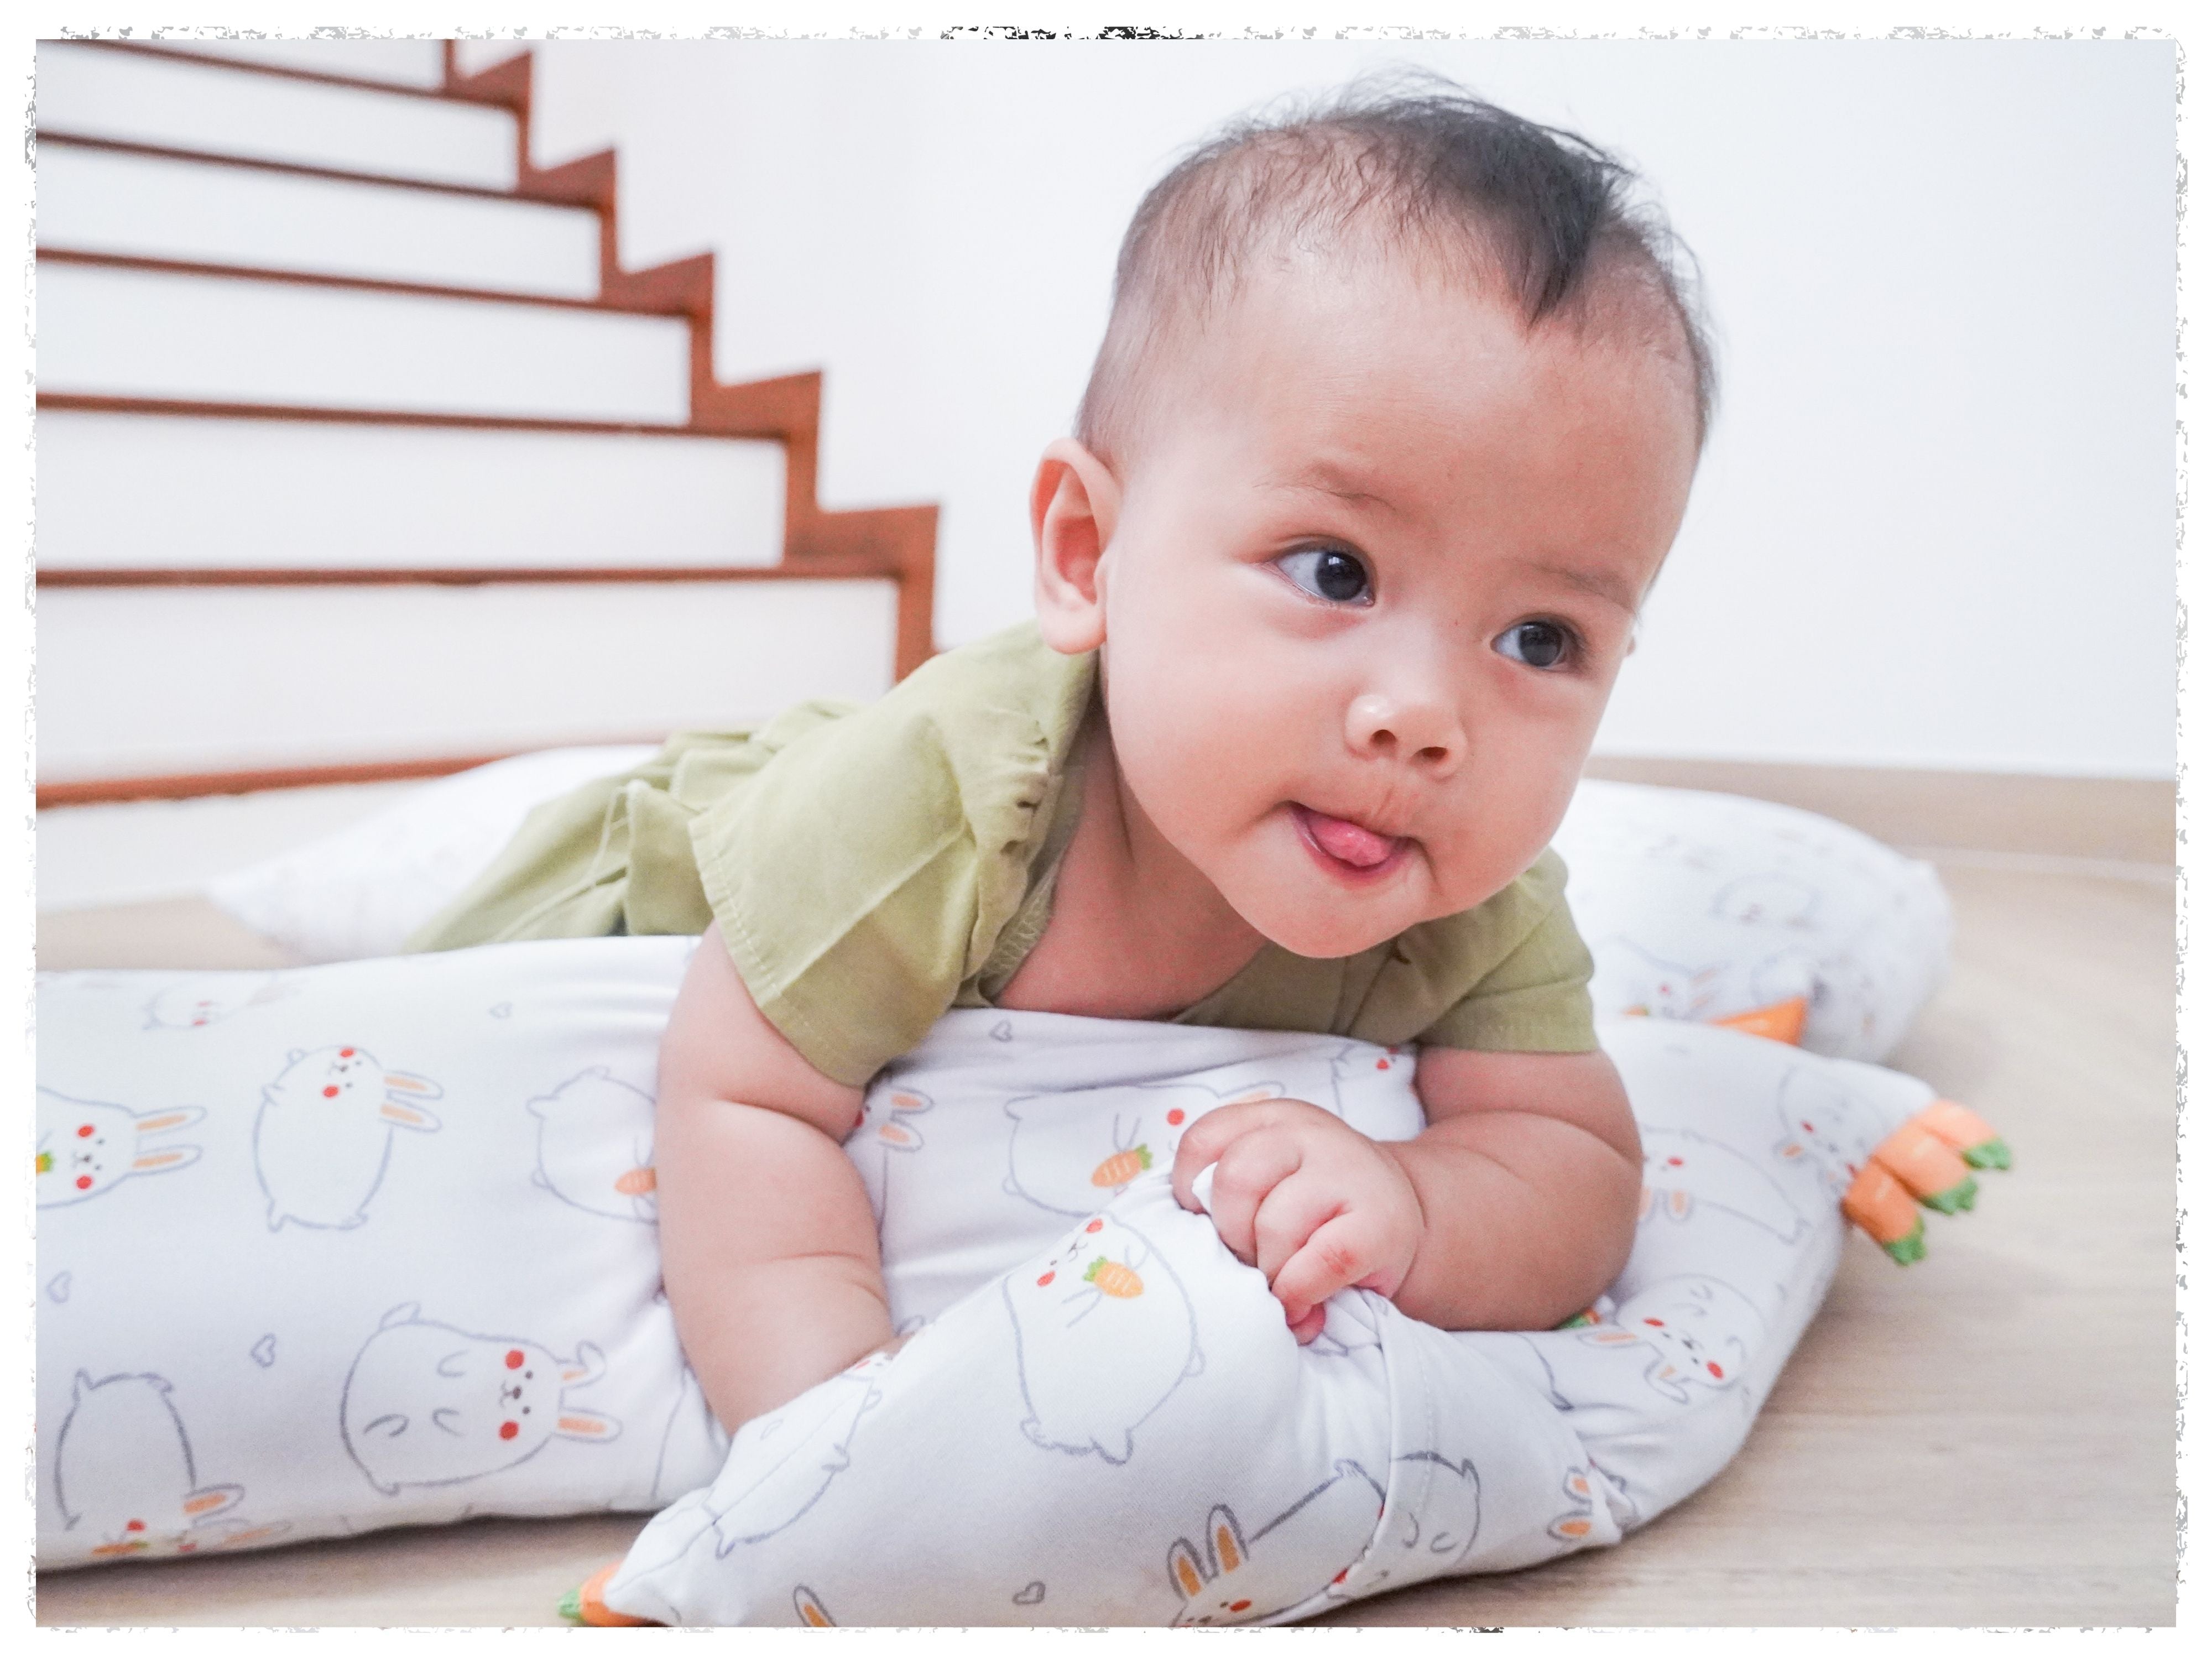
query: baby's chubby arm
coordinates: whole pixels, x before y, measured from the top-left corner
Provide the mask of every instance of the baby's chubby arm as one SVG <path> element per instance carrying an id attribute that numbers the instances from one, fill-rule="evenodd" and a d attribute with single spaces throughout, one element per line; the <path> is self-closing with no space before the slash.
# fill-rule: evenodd
<path id="1" fill-rule="evenodd" d="M 1604 1054 L 1559 1054 L 1431 1048 L 1421 1053 L 1416 1082 L 1430 1126 L 1410 1142 L 1374 1142 L 1318 1107 L 1286 1100 L 1218 1108 L 1195 1123 L 1179 1146 L 1173 1179 L 1179 1200 L 1195 1209 L 1190 1183 L 1205 1165 L 1218 1163 L 1209 1206 L 1224 1243 L 1266 1273 L 1301 1342 L 1319 1331 L 1325 1297 L 1348 1285 L 1376 1290 L 1412 1316 L 1447 1329 L 1546 1329 L 1588 1304 L 1618 1273 L 1632 1246 L 1642 1181 L 1638 1133 L 1617 1074 Z"/>
<path id="2" fill-rule="evenodd" d="M 729 1430 L 792 1398 L 891 1340 L 875 1224 L 862 1182 L 839 1145 L 858 1118 L 862 1094 L 818 1073 L 757 1010 L 715 925 L 707 931 L 680 988 L 660 1048 L 655 1157 L 664 1280 L 682 1346 L 710 1406 Z"/>

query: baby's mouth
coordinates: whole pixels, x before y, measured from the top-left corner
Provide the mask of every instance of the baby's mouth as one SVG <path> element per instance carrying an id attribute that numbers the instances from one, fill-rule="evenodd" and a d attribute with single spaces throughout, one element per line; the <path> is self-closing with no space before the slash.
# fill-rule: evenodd
<path id="1" fill-rule="evenodd" d="M 1385 836 L 1354 822 L 1322 814 L 1293 803 L 1291 813 L 1309 846 L 1330 866 L 1364 875 L 1376 872 L 1394 862 L 1409 844 L 1408 838 Z"/>

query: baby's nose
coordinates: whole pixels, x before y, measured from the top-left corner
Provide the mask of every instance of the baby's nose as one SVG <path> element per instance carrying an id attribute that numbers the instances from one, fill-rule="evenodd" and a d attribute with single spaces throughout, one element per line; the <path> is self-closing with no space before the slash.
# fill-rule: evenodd
<path id="1" fill-rule="evenodd" d="M 1467 741 L 1455 710 L 1442 698 L 1425 696 L 1393 696 L 1375 691 L 1355 698 L 1347 710 L 1347 739 L 1355 751 L 1367 757 L 1401 760 L 1440 778 L 1450 775 L 1463 758 Z"/>

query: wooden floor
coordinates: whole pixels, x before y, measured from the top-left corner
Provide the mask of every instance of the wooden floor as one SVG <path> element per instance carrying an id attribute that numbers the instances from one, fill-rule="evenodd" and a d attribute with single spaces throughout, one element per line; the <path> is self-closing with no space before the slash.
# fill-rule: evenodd
<path id="1" fill-rule="evenodd" d="M 2172 884 L 2053 862 L 1948 854 L 1938 860 L 1960 921 L 1953 976 L 1893 1063 L 1975 1107 L 2004 1130 L 2019 1156 L 2014 1172 L 1990 1178 L 1972 1217 L 1930 1219 L 1929 1259 L 1906 1271 L 1856 1239 L 1835 1287 L 1735 1462 L 1706 1490 L 1621 1545 L 1522 1573 L 1425 1586 L 1346 1610 L 1328 1622 L 1353 1625 L 2154 1626 L 2174 1621 L 2176 1562 L 2174 931 Z M 640 1517 L 597 1516 L 560 1522 L 485 1522 L 193 1562 L 112 1567 L 40 1577 L 36 1613 L 40 1625 L 527 1625 L 552 1623 L 560 1595 L 628 1545 Z M 42 966 L 71 965 L 67 953 L 41 942 Z"/>

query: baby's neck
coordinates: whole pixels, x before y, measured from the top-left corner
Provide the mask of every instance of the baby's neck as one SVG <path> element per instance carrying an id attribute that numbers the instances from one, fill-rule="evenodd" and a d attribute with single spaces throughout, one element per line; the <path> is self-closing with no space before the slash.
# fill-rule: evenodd
<path id="1" fill-rule="evenodd" d="M 1202 1000 L 1251 963 L 1266 939 L 1236 912 L 1206 878 L 1161 836 L 1126 787 L 1103 721 L 1097 721 L 1083 740 L 1080 813 L 1055 878 L 1050 919 L 1043 933 L 997 1000 L 1001 1006 L 1114 1018 L 1167 1018 Z"/>

